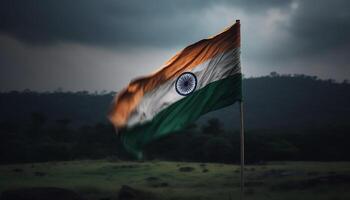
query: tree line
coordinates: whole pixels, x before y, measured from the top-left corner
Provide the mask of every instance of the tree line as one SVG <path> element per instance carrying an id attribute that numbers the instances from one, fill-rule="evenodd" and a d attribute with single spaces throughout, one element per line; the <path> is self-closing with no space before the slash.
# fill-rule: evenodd
<path id="1" fill-rule="evenodd" d="M 113 127 L 109 124 L 98 123 L 92 126 L 85 125 L 78 128 L 71 128 L 68 120 L 58 120 L 55 124 L 47 126 L 43 117 L 38 113 L 33 113 L 31 122 L 26 126 L 20 126 L 16 124 L 0 123 L 0 163 L 44 162 L 50 161 L 86 159 L 103 159 L 108 158 L 122 160 L 128 160 L 133 159 L 124 149 Z M 329 161 L 341 161 L 350 160 L 348 154 L 350 147 L 348 143 L 350 137 L 348 133 L 349 127 L 325 127 L 318 129 L 275 129 L 247 130 L 246 135 L 246 158 L 248 163 L 260 163 L 273 160 L 306 160 Z M 225 130 L 218 118 L 212 118 L 202 125 L 192 124 L 184 130 L 172 134 L 145 147 L 145 160 L 151 160 L 156 159 L 182 161 L 235 163 L 239 161 L 239 130 L 231 131 Z"/>
<path id="2" fill-rule="evenodd" d="M 271 160 L 350 160 L 346 153 L 350 150 L 346 143 L 349 139 L 350 103 L 350 85 L 348 81 L 338 82 L 331 80 L 321 80 L 316 77 L 301 75 L 280 75 L 272 72 L 269 76 L 243 79 L 243 92 L 245 108 L 247 158 L 249 162 L 260 162 Z M 90 93 L 86 91 L 70 92 L 59 90 L 52 92 L 38 92 L 25 90 L 21 91 L 0 92 L 0 163 L 33 162 L 60 160 L 112 158 L 125 159 L 131 159 L 122 146 L 112 126 L 106 119 L 106 114 L 115 92 Z M 188 161 L 219 162 L 237 163 L 239 157 L 239 136 L 238 132 L 239 124 L 237 105 L 208 114 L 184 130 L 170 136 L 145 147 L 145 159 L 158 159 Z"/>

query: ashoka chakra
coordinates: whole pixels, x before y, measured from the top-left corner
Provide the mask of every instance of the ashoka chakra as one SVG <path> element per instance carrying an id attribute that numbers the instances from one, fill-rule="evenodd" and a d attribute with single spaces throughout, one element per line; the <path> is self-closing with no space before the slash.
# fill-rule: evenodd
<path id="1" fill-rule="evenodd" d="M 181 95 L 186 96 L 190 94 L 195 91 L 197 84 L 197 80 L 196 75 L 190 72 L 184 72 L 178 77 L 175 84 L 175 88 L 177 92 Z"/>

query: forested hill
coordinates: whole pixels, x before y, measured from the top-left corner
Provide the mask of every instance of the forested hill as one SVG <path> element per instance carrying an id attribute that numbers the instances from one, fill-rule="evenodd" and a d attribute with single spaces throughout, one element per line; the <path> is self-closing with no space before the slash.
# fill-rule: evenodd
<path id="1" fill-rule="evenodd" d="M 306 75 L 281 76 L 273 72 L 270 76 L 244 79 L 243 84 L 243 91 L 245 103 L 245 110 L 246 128 L 252 129 L 295 128 L 317 128 L 325 126 L 345 126 L 350 120 L 350 86 L 347 82 L 337 83 L 331 80 L 319 80 L 315 77 L 305 76 Z M 103 93 L 93 94 L 86 92 L 52 92 L 40 93 L 27 90 L 20 92 L 16 91 L 0 93 L 0 122 L 4 123 L 13 122 L 23 125 L 31 123 L 35 120 L 48 124 L 63 123 L 73 127 L 78 127 L 82 125 L 92 125 L 100 122 L 107 123 L 106 115 L 109 105 L 113 98 L 114 93 Z M 226 128 L 238 127 L 238 116 L 237 104 L 227 108 L 207 114 L 200 121 L 206 120 L 213 117 L 218 118 L 223 122 Z"/>

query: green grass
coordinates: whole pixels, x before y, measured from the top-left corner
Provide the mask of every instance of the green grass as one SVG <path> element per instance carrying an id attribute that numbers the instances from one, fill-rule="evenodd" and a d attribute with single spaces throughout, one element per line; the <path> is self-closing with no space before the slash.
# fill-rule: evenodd
<path id="1" fill-rule="evenodd" d="M 160 199 L 172 200 L 179 199 L 199 199 L 203 200 L 216 199 L 239 199 L 239 165 L 207 163 L 203 166 L 199 163 L 175 162 L 156 161 L 152 162 L 111 162 L 103 160 L 91 161 L 85 161 L 55 162 L 26 164 L 0 165 L 0 191 L 12 188 L 40 186 L 49 186 L 66 188 L 75 190 L 89 199 L 99 199 L 104 198 L 117 199 L 118 191 L 122 185 L 128 185 L 134 188 L 152 192 Z M 273 200 L 281 199 L 285 200 L 306 199 L 333 200 L 350 199 L 350 181 L 322 182 L 309 186 L 307 181 L 320 177 L 338 175 L 342 177 L 350 176 L 350 162 L 272 162 L 265 165 L 250 165 L 246 167 L 246 190 L 245 199 Z M 191 167 L 195 169 L 190 172 L 180 172 L 179 167 Z M 42 176 L 36 175 L 37 171 L 45 174 Z M 205 174 L 204 169 L 208 170 Z"/>

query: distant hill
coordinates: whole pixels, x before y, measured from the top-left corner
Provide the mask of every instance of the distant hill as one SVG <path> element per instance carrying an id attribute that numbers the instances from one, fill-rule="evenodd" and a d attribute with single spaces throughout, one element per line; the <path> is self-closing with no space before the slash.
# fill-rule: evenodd
<path id="1" fill-rule="evenodd" d="M 315 77 L 305 76 L 306 75 L 283 76 L 273 73 L 269 76 L 256 78 L 248 78 L 243 80 L 243 92 L 245 103 L 245 117 L 247 129 L 301 128 L 315 128 L 325 126 L 341 126 L 346 125 L 350 120 L 350 84 L 346 83 L 336 83 L 331 80 L 320 80 Z M 46 121 L 50 123 L 55 123 L 64 121 L 68 122 L 71 126 L 92 125 L 100 122 L 107 123 L 106 114 L 114 95 L 113 93 L 93 94 L 84 91 L 80 92 L 54 92 L 40 93 L 26 90 L 20 92 L 16 91 L 0 93 L 0 122 L 15 121 L 22 124 L 28 123 L 33 119 L 33 115 L 40 115 Z M 223 123 L 226 129 L 237 128 L 239 116 L 238 109 L 238 104 L 210 113 L 202 117 L 199 121 L 200 123 L 210 118 L 219 118 Z"/>
<path id="2" fill-rule="evenodd" d="M 41 93 L 30 91 L 25 91 L 21 92 L 13 91 L 14 92 L 0 93 L 0 121 L 17 121 L 20 123 L 26 123 L 31 121 L 33 116 L 38 114 L 44 117 L 47 122 L 55 123 L 60 120 L 68 120 L 70 124 L 74 126 L 91 125 L 102 122 L 107 122 L 106 115 L 110 104 L 115 93 L 101 94 L 92 94 L 85 91 L 77 92 L 51 92 Z"/>
<path id="3" fill-rule="evenodd" d="M 265 77 L 253 78 L 248 78 L 243 81 L 243 88 L 245 115 L 245 120 L 246 128 L 251 129 L 292 128 L 317 128 L 327 126 L 345 126 L 349 124 L 350 120 L 350 84 L 346 83 L 336 83 L 332 80 L 318 80 L 317 78 L 303 75 L 287 76 L 274 75 Z M 223 121 L 226 127 L 232 128 L 233 127 L 238 128 L 239 113 L 238 109 L 238 105 L 234 105 L 227 108 L 208 114 L 205 118 L 209 118 L 216 117 Z"/>

